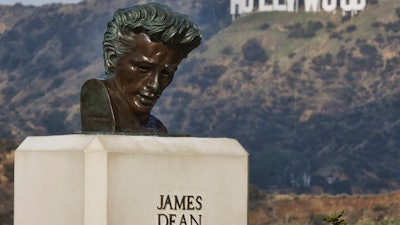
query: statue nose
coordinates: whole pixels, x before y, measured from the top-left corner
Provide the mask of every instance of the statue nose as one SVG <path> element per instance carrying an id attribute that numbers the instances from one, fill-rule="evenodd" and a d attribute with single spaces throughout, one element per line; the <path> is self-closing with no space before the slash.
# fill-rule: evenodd
<path id="1" fill-rule="evenodd" d="M 159 74 L 157 73 L 153 75 L 149 78 L 147 85 L 147 87 L 151 88 L 151 89 L 157 93 L 161 90 L 158 89 L 160 89 Z"/>

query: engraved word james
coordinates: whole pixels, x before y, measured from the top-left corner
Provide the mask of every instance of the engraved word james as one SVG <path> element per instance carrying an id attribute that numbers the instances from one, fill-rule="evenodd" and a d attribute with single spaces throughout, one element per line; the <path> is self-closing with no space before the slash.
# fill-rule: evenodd
<path id="1" fill-rule="evenodd" d="M 203 200 L 202 196 L 186 195 L 179 196 L 177 195 L 160 195 L 160 201 L 157 209 L 164 212 L 158 214 L 158 225 L 201 225 L 202 220 L 202 216 L 200 212 L 203 206 L 202 200 Z"/>

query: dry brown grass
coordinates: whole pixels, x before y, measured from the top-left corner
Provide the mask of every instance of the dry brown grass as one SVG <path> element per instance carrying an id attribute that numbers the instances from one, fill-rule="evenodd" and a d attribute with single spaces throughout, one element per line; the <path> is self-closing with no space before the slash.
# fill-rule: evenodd
<path id="1" fill-rule="evenodd" d="M 310 195 L 272 195 L 259 202 L 257 206 L 249 211 L 249 225 L 276 224 L 319 224 L 323 223 L 322 218 L 328 215 L 331 215 L 343 210 L 345 211 L 344 218 L 351 224 L 356 224 L 361 220 L 375 222 L 385 219 L 395 220 L 400 218 L 400 192 L 393 192 L 393 193 L 374 195 L 339 195 L 335 196 L 327 195 L 314 196 Z"/>

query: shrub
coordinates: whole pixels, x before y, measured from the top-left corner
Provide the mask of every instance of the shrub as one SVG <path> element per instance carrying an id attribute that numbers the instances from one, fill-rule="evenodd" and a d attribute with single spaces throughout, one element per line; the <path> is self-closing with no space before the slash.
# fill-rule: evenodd
<path id="1" fill-rule="evenodd" d="M 302 71 L 302 66 L 301 62 L 297 62 L 293 63 L 293 64 L 290 69 L 292 73 L 296 74 L 300 74 Z"/>
<path id="2" fill-rule="evenodd" d="M 396 8 L 396 12 L 395 10 L 397 17 L 399 17 L 400 19 L 400 7 Z"/>
<path id="3" fill-rule="evenodd" d="M 353 32 L 358 28 L 354 25 L 351 25 L 346 28 L 346 32 L 349 33 Z"/>
<path id="4" fill-rule="evenodd" d="M 351 14 L 350 13 L 346 13 L 346 15 L 341 18 L 341 22 L 344 23 L 350 20 L 351 18 Z"/>
<path id="5" fill-rule="evenodd" d="M 342 211 L 338 213 L 337 214 L 325 217 L 324 220 L 325 221 L 332 224 L 333 225 L 347 225 L 347 223 L 344 219 L 340 218 L 343 216 L 344 212 L 345 211 Z"/>
<path id="6" fill-rule="evenodd" d="M 340 33 L 336 32 L 332 32 L 329 37 L 330 39 L 334 39 L 335 38 L 340 40 L 343 39 Z"/>
<path id="7" fill-rule="evenodd" d="M 8 86 L 1 91 L 1 92 L 5 97 L 6 99 L 10 99 L 14 97 L 18 92 L 19 90 L 13 86 L 10 85 Z"/>
<path id="8" fill-rule="evenodd" d="M 328 21 L 326 26 L 326 30 L 330 31 L 336 28 L 338 26 L 336 24 L 330 21 Z"/>
<path id="9" fill-rule="evenodd" d="M 361 51 L 362 55 L 367 56 L 374 57 L 378 55 L 379 54 L 375 46 L 365 43 L 364 43 L 360 45 L 359 44 L 360 53 Z"/>
<path id="10" fill-rule="evenodd" d="M 231 55 L 232 54 L 234 50 L 232 46 L 227 46 L 223 48 L 221 52 L 222 54 L 227 55 Z"/>
<path id="11" fill-rule="evenodd" d="M 50 89 L 55 89 L 61 86 L 63 83 L 65 79 L 61 77 L 59 77 L 55 78 L 52 82 L 51 87 L 50 85 Z"/>
<path id="12" fill-rule="evenodd" d="M 400 30 L 400 20 L 394 22 L 392 22 L 385 24 L 385 30 L 387 31 L 391 31 L 395 33 L 399 32 Z"/>
<path id="13" fill-rule="evenodd" d="M 317 21 L 308 21 L 307 26 L 305 29 L 303 28 L 301 23 L 296 23 L 292 25 L 287 26 L 287 27 L 290 31 L 288 35 L 289 38 L 309 38 L 314 37 L 316 32 L 321 29 L 323 28 L 323 24 L 321 22 Z"/>
<path id="14" fill-rule="evenodd" d="M 243 58 L 248 62 L 266 62 L 268 59 L 266 52 L 262 45 L 261 45 L 257 39 L 253 38 L 251 39 L 250 39 L 242 46 L 242 50 Z"/>
<path id="15" fill-rule="evenodd" d="M 319 21 L 309 21 L 308 24 L 308 30 L 312 31 L 310 32 L 315 32 L 323 28 L 323 24 Z"/>
<path id="16" fill-rule="evenodd" d="M 227 69 L 227 67 L 223 65 L 206 65 L 208 66 L 204 66 L 202 70 L 195 74 L 190 78 L 189 77 L 189 82 L 193 84 L 197 84 L 200 88 L 205 88 L 209 86 L 215 82 L 224 74 Z"/>
<path id="17" fill-rule="evenodd" d="M 249 192 L 248 190 L 249 197 L 249 201 L 251 201 L 264 200 L 266 197 L 267 196 L 265 192 L 252 185 L 249 185 Z"/>
<path id="18" fill-rule="evenodd" d="M 305 32 L 302 26 L 302 24 L 298 23 L 293 24 L 295 25 L 291 25 L 287 27 L 290 31 L 288 34 L 288 37 L 291 38 L 300 38 L 304 37 L 304 34 Z"/>
<path id="19" fill-rule="evenodd" d="M 0 151 L 11 152 L 11 151 L 16 149 L 18 146 L 16 142 L 10 139 L 6 138 L 2 138 L 1 140 L 0 138 Z"/>
<path id="20" fill-rule="evenodd" d="M 266 30 L 270 27 L 269 23 L 265 23 L 261 25 L 260 28 L 262 30 Z"/>
<path id="21" fill-rule="evenodd" d="M 383 26 L 383 23 L 378 21 L 376 21 L 372 23 L 371 26 L 372 27 L 376 29 Z"/>
<path id="22" fill-rule="evenodd" d="M 42 117 L 42 121 L 43 125 L 46 129 L 48 134 L 61 134 L 66 132 L 66 130 L 65 119 L 67 115 L 66 112 L 62 111 L 54 111 L 47 113 Z"/>

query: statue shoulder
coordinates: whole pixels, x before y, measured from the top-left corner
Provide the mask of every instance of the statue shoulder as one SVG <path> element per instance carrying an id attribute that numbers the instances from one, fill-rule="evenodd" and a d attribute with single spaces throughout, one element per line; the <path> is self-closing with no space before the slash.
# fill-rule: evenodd
<path id="1" fill-rule="evenodd" d="M 80 99 L 80 105 L 82 128 L 82 132 L 111 132 L 115 131 L 115 121 L 111 103 L 109 94 L 105 83 L 103 80 L 95 79 L 88 80 L 82 85 Z"/>
<path id="2" fill-rule="evenodd" d="M 86 81 L 85 81 L 83 85 L 82 84 L 81 92 L 82 94 L 82 91 L 90 90 L 95 89 L 101 89 L 106 88 L 104 80 L 96 79 L 90 79 Z"/>

